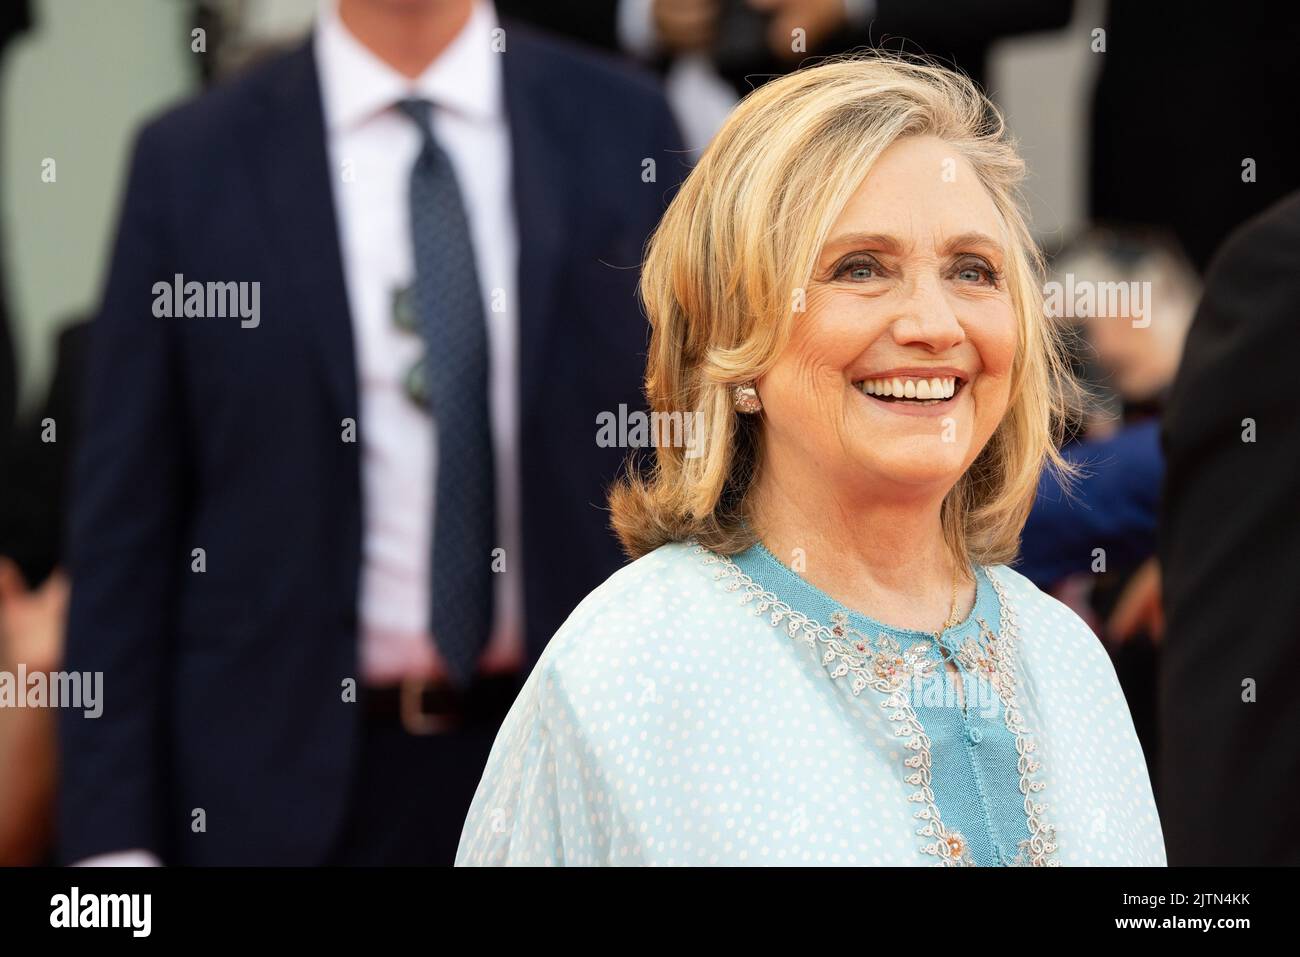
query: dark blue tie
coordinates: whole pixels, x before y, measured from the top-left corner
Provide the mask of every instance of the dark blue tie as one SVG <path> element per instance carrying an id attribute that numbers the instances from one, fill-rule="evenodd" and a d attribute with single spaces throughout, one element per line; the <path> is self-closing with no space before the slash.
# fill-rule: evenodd
<path id="1" fill-rule="evenodd" d="M 431 408 L 436 424 L 437 458 L 432 558 L 431 631 L 457 685 L 468 685 L 490 632 L 493 606 L 492 564 L 495 541 L 495 485 L 488 398 L 489 359 L 487 330 L 468 221 L 452 165 L 432 134 L 430 102 L 418 99 L 400 101 L 397 108 L 414 121 L 421 135 L 421 147 L 411 172 L 409 196 L 415 270 L 414 303 L 426 347 L 426 366 Z"/>

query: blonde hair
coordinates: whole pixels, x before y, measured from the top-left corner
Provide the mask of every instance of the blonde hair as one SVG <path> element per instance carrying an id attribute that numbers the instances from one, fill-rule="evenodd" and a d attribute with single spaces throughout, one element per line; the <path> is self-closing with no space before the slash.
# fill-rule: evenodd
<path id="1" fill-rule="evenodd" d="M 939 136 L 971 164 L 1004 221 L 1008 250 L 1004 273 L 1019 328 L 1008 410 L 991 438 L 941 506 L 944 537 L 951 552 L 988 565 L 1013 559 L 1043 466 L 1050 465 L 1067 477 L 1072 471 L 1057 452 L 1067 412 L 1080 404 L 1083 395 L 1070 373 L 1060 330 L 1043 315 L 1042 260 L 1021 212 L 1017 190 L 1025 170 L 998 112 L 967 78 L 912 58 L 870 53 L 835 59 L 764 84 L 740 103 L 675 196 L 647 247 L 640 288 L 652 329 L 645 385 L 652 413 L 696 412 L 703 450 L 656 441 L 654 465 L 645 475 L 634 467 L 609 493 L 613 526 L 629 556 L 636 558 L 668 542 L 693 540 L 725 555 L 742 551 L 756 540 L 748 522 L 747 496 L 762 454 L 760 417 L 735 412 L 731 387 L 763 376 L 787 342 L 795 315 L 791 293 L 806 288 L 829 231 L 879 155 L 902 136 Z"/>

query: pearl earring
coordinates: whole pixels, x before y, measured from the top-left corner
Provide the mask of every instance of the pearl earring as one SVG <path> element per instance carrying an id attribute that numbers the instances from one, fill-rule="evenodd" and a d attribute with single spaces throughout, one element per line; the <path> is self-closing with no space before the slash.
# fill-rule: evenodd
<path id="1" fill-rule="evenodd" d="M 762 403 L 753 382 L 733 386 L 733 403 L 736 410 L 741 413 L 752 414 L 761 411 Z"/>

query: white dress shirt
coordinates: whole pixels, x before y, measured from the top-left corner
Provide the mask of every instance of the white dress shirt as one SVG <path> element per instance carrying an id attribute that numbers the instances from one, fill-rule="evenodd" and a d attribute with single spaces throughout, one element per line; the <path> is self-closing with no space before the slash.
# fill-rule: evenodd
<path id="1" fill-rule="evenodd" d="M 421 142 L 414 123 L 392 107 L 406 96 L 432 101 L 434 135 L 451 160 L 466 208 L 484 304 L 490 354 L 489 399 L 495 459 L 498 544 L 503 549 L 506 573 L 495 575 L 496 623 L 483 666 L 490 669 L 517 667 L 522 659 L 522 602 L 517 441 L 517 232 L 511 186 L 510 137 L 504 103 L 501 55 L 493 49 L 494 8 L 479 0 L 459 35 L 419 77 L 407 79 L 378 58 L 347 32 L 332 2 L 322 3 L 315 40 L 342 256 L 352 322 L 360 391 L 359 437 L 363 452 L 364 544 L 360 605 L 362 679 L 371 684 L 445 673 L 429 631 L 432 534 L 436 469 L 436 422 L 405 393 L 404 378 L 425 349 L 420 335 L 395 326 L 392 309 L 393 290 L 410 285 L 414 275 L 408 203 L 409 176 Z"/>
<path id="2" fill-rule="evenodd" d="M 358 433 L 362 451 L 364 545 L 359 615 L 361 679 L 370 684 L 446 674 L 429 631 L 432 533 L 436 461 L 436 427 L 430 416 L 404 394 L 404 376 L 424 350 L 420 335 L 395 327 L 392 310 L 392 290 L 410 285 L 414 273 L 407 190 L 420 139 L 415 125 L 392 105 L 412 95 L 432 101 L 434 134 L 453 165 L 466 208 L 483 298 L 490 353 L 489 399 L 495 458 L 497 526 L 506 572 L 495 576 L 495 625 L 481 665 L 484 671 L 517 670 L 523 659 L 521 546 L 517 444 L 517 232 L 510 181 L 511 159 L 500 55 L 492 50 L 495 10 L 486 0 L 476 1 L 467 24 L 436 61 L 414 80 L 401 76 L 358 42 L 339 19 L 334 0 L 322 0 L 314 39 L 345 280 L 348 293 L 360 393 Z M 85 866 L 158 865 L 156 856 L 140 849 L 95 856 L 79 863 Z"/>

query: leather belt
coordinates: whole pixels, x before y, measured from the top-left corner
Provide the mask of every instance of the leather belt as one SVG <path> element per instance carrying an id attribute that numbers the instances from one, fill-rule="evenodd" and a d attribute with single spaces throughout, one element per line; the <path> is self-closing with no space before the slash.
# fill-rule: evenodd
<path id="1" fill-rule="evenodd" d="M 409 734 L 423 736 L 447 733 L 462 727 L 490 723 L 499 725 L 509 710 L 522 686 L 521 676 L 515 674 L 478 675 L 468 687 L 459 688 L 446 681 L 407 680 L 399 684 L 384 686 L 363 686 L 361 696 L 365 714 L 368 720 L 380 723 L 399 723 Z"/>

